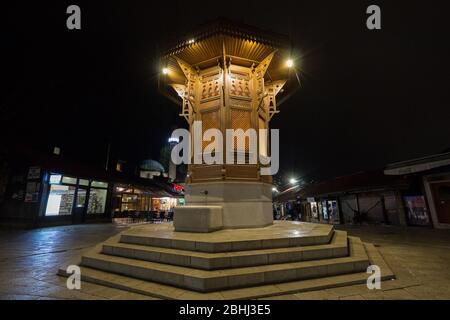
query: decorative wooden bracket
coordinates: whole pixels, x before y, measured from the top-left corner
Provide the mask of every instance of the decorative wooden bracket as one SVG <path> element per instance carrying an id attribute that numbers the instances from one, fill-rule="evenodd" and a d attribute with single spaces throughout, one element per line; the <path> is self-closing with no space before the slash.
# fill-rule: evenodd
<path id="1" fill-rule="evenodd" d="M 257 79 L 260 79 L 264 77 L 267 70 L 276 52 L 276 50 L 275 50 L 262 60 L 259 64 L 255 69 Z"/>
<path id="2" fill-rule="evenodd" d="M 277 106 L 276 100 L 276 96 L 281 90 L 285 84 L 287 80 L 277 80 L 279 81 L 275 81 L 266 84 L 267 95 L 264 98 L 264 103 L 268 106 L 269 120 L 270 121 L 275 114 L 279 113 Z"/>
<path id="3" fill-rule="evenodd" d="M 190 81 L 192 80 L 192 77 L 194 77 L 199 73 L 187 63 L 181 59 L 177 57 L 175 57 L 176 60 L 180 68 L 189 82 Z"/>
<path id="4" fill-rule="evenodd" d="M 189 124 L 192 122 L 192 116 L 193 106 L 190 100 L 189 99 L 188 87 L 186 85 L 178 84 L 171 84 L 171 87 L 175 90 L 182 100 L 182 109 L 180 114 L 178 115 L 184 117 Z"/>
<path id="5" fill-rule="evenodd" d="M 181 84 L 170 84 L 170 85 L 177 93 L 182 99 L 184 98 L 186 91 L 186 86 Z"/>
<path id="6" fill-rule="evenodd" d="M 193 120 L 193 113 L 196 111 L 192 103 L 191 99 L 195 99 L 194 84 L 197 79 L 198 71 L 193 68 L 187 63 L 181 59 L 175 56 L 175 58 L 179 66 L 186 78 L 186 85 L 178 84 L 173 84 L 171 85 L 178 94 L 183 100 L 181 113 L 179 115 L 185 118 L 188 123 L 191 124 Z"/>

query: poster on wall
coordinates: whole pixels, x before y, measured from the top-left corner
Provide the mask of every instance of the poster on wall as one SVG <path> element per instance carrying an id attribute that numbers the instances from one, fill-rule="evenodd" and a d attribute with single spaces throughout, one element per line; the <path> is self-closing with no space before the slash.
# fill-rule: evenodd
<path id="1" fill-rule="evenodd" d="M 408 221 L 412 225 L 429 225 L 430 222 L 426 205 L 424 196 L 404 196 L 405 208 L 407 212 Z"/>
<path id="2" fill-rule="evenodd" d="M 40 167 L 29 167 L 27 178 L 28 180 L 39 179 L 40 177 Z"/>

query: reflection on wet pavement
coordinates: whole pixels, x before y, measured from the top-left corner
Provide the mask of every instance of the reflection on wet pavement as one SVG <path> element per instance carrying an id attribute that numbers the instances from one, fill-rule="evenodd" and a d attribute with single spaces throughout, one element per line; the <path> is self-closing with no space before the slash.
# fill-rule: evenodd
<path id="1" fill-rule="evenodd" d="M 58 268 L 69 260 L 80 255 L 81 251 L 94 245 L 125 229 L 126 228 L 112 224 L 89 224 L 46 228 L 30 230 L 9 230 L 4 228 L 0 229 L 0 299 L 104 299 L 117 298 L 132 299 L 147 298 L 137 295 L 130 294 L 119 290 L 108 289 L 83 282 L 81 291 L 66 289 L 65 279 L 55 276 Z"/>
<path id="2" fill-rule="evenodd" d="M 82 251 L 127 228 L 111 224 L 88 224 L 28 230 L 14 230 L 0 229 L 0 299 L 152 299 L 145 296 L 83 282 L 81 291 L 69 290 L 66 287 L 66 279 L 56 276 L 57 269 L 68 261 L 81 255 Z M 274 297 L 281 299 L 450 299 L 450 234 L 450 230 L 437 230 L 426 228 L 406 228 L 383 226 L 337 226 L 337 229 L 347 230 L 350 235 L 358 236 L 364 241 L 374 243 L 378 248 L 397 276 L 397 280 L 384 283 L 382 289 L 368 291 L 365 285 L 359 285 Z"/>

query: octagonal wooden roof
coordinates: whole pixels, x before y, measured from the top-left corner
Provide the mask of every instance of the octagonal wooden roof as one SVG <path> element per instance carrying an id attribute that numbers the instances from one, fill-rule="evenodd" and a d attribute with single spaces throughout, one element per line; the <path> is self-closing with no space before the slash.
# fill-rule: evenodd
<path id="1" fill-rule="evenodd" d="M 290 69 L 286 67 L 286 61 L 290 56 L 290 42 L 287 36 L 221 18 L 204 24 L 183 36 L 180 40 L 175 41 L 168 45 L 161 58 L 161 65 L 169 69 L 168 75 L 165 75 L 163 82 L 167 84 L 185 84 L 185 77 L 176 60 L 180 59 L 193 67 L 201 70 L 217 65 L 219 61 L 225 54 L 227 58 L 231 58 L 233 64 L 249 67 L 253 65 L 256 66 L 271 53 L 275 52 L 274 56 L 265 75 L 267 82 L 289 78 Z"/>

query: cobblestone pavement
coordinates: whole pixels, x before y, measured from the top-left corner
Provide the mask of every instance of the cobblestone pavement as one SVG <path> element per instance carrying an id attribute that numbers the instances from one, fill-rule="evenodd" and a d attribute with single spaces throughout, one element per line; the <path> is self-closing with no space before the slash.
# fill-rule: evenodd
<path id="1" fill-rule="evenodd" d="M 389 300 L 408 299 L 450 299 L 450 241 L 450 230 L 439 230 L 427 228 L 411 227 L 404 228 L 389 226 L 337 226 L 336 228 L 348 231 L 349 235 L 358 236 L 364 241 L 374 243 L 396 275 L 397 279 L 381 283 L 381 290 L 368 290 L 366 285 L 357 285 L 275 297 L 270 299 L 321 299 L 337 299 L 376 300 L 385 299 Z"/>
<path id="2" fill-rule="evenodd" d="M 81 255 L 82 251 L 98 243 L 123 230 L 126 227 L 109 224 L 90 224 L 84 225 L 55 227 L 30 230 L 14 230 L 0 229 L 0 299 L 152 299 L 145 296 L 83 282 L 81 291 L 67 289 L 64 278 L 56 276 L 57 269 L 66 262 Z M 350 235 L 360 236 L 362 240 L 375 244 L 397 276 L 397 280 L 382 282 L 382 290 L 368 290 L 365 285 L 359 285 L 295 294 L 273 297 L 272 299 L 417 299 L 450 299 L 450 230 L 436 230 L 424 228 L 404 228 L 384 226 L 340 226 L 336 228 L 347 230 Z"/>
<path id="3" fill-rule="evenodd" d="M 68 290 L 66 286 L 66 279 L 56 276 L 57 269 L 68 261 L 81 255 L 83 251 L 97 243 L 103 241 L 125 228 L 112 224 L 86 224 L 28 230 L 14 230 L 0 229 L 0 299 L 97 299 L 152 299 L 148 297 L 83 282 L 81 290 Z"/>

